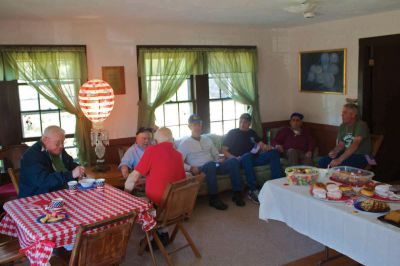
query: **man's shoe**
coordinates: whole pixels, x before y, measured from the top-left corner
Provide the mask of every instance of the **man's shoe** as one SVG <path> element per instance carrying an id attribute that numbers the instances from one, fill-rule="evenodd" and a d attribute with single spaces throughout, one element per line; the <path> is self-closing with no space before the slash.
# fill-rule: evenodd
<path id="1" fill-rule="evenodd" d="M 164 246 L 167 246 L 169 243 L 169 236 L 168 232 L 157 232 L 158 236 L 159 236 L 160 240 Z"/>
<path id="2" fill-rule="evenodd" d="M 259 205 L 260 203 L 258 199 L 259 191 L 257 190 L 252 190 L 254 191 L 249 191 L 248 194 L 248 198 L 254 203 Z"/>
<path id="3" fill-rule="evenodd" d="M 218 210 L 225 210 L 229 207 L 218 198 L 212 198 L 211 200 L 210 198 L 209 204 L 212 208 L 213 207 Z"/>
<path id="4" fill-rule="evenodd" d="M 245 206 L 245 203 L 242 197 L 242 196 L 241 192 L 234 192 L 232 199 L 232 200 L 237 206 L 241 207 Z"/>

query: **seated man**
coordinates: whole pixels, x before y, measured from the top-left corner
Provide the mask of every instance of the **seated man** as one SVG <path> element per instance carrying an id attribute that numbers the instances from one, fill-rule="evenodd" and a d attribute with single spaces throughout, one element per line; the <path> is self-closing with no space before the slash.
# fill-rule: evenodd
<path id="1" fill-rule="evenodd" d="M 216 177 L 217 172 L 222 174 L 229 173 L 233 190 L 233 196 L 232 200 L 239 206 L 244 206 L 245 204 L 241 195 L 240 164 L 236 158 L 232 158 L 225 160 L 218 160 L 218 151 L 210 139 L 205 136 L 201 136 L 202 128 L 202 120 L 198 115 L 194 114 L 189 117 L 189 127 L 191 130 L 191 136 L 183 140 L 179 145 L 178 150 L 183 154 L 183 158 L 185 162 L 185 170 L 190 171 L 194 176 L 201 172 L 205 173 L 208 188 L 209 200 L 209 205 L 219 210 L 225 210 L 228 206 L 222 202 L 218 196 L 218 189 Z"/>
<path id="2" fill-rule="evenodd" d="M 342 113 L 342 123 L 339 128 L 337 139 L 337 144 L 335 148 L 329 152 L 328 156 L 323 157 L 319 160 L 318 164 L 320 168 L 333 167 L 343 165 L 361 168 L 365 168 L 368 163 L 366 156 L 371 154 L 371 143 L 369 130 L 366 123 L 358 118 L 358 106 L 353 103 L 348 103 L 343 106 Z"/>
<path id="3" fill-rule="evenodd" d="M 224 140 L 223 147 L 224 154 L 226 158 L 235 158 L 239 160 L 245 172 L 248 187 L 249 187 L 248 197 L 255 203 L 259 204 L 258 197 L 259 190 L 256 187 L 256 176 L 253 167 L 270 163 L 271 173 L 273 179 L 280 178 L 281 176 L 280 156 L 277 150 L 272 149 L 272 147 L 263 143 L 254 130 L 250 129 L 251 122 L 251 118 L 250 114 L 245 113 L 240 116 L 239 128 L 230 130 Z"/>
<path id="4" fill-rule="evenodd" d="M 173 139 L 171 130 L 164 127 L 157 130 L 155 134 L 156 145 L 147 147 L 142 157 L 132 173 L 128 177 L 125 183 L 125 191 L 131 192 L 139 178 L 142 175 L 146 177 L 146 188 L 145 190 L 147 198 L 155 204 L 159 206 L 165 190 L 168 184 L 186 178 L 182 156 L 178 151 L 176 151 L 173 145 Z"/>
<path id="5" fill-rule="evenodd" d="M 297 165 L 301 164 L 308 165 L 313 165 L 312 156 L 312 152 L 315 147 L 315 142 L 308 130 L 302 127 L 303 121 L 304 116 L 299 113 L 293 113 L 290 118 L 290 127 L 286 127 L 280 130 L 274 140 L 272 140 L 272 146 L 276 147 L 281 153 L 285 153 L 288 159 L 289 165 Z"/>
<path id="6" fill-rule="evenodd" d="M 145 150 L 150 143 L 151 139 L 152 129 L 148 128 L 140 127 L 136 133 L 135 143 L 127 150 L 121 160 L 121 164 L 117 167 L 121 170 L 121 172 L 124 178 L 127 178 L 129 174 L 135 167 L 139 162 Z"/>
<path id="7" fill-rule="evenodd" d="M 83 176 L 84 172 L 84 168 L 73 162 L 72 157 L 67 154 L 64 148 L 65 131 L 57 126 L 49 126 L 44 131 L 42 138 L 27 150 L 23 155 L 21 160 L 20 179 L 19 178 L 20 191 L 19 195 L 21 198 L 40 194 L 54 191 L 65 188 L 68 182 L 72 180 Z"/>

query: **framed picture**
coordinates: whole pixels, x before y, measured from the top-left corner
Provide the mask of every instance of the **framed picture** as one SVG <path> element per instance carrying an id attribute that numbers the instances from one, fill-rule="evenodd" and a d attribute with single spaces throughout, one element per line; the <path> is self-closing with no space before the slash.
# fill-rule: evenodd
<path id="1" fill-rule="evenodd" d="M 124 70 L 124 66 L 106 66 L 102 67 L 102 79 L 110 84 L 114 91 L 115 96 L 116 95 L 125 94 L 125 83 Z"/>
<path id="2" fill-rule="evenodd" d="M 346 94 L 346 49 L 342 49 L 313 51 L 300 52 L 299 57 L 299 87 L 301 92 L 329 93 L 336 94 Z"/>

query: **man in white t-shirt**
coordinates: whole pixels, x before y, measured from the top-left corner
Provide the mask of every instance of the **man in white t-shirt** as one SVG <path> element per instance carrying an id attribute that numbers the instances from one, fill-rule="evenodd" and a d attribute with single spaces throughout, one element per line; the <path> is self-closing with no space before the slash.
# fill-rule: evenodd
<path id="1" fill-rule="evenodd" d="M 201 135 L 202 129 L 202 120 L 198 115 L 192 114 L 189 118 L 189 127 L 191 130 L 191 136 L 181 141 L 178 147 L 178 149 L 183 155 L 185 171 L 190 171 L 194 176 L 202 172 L 206 175 L 206 179 L 208 188 L 209 200 L 209 205 L 219 210 L 225 210 L 228 206 L 222 202 L 218 195 L 218 189 L 216 177 L 217 173 L 225 174 L 229 173 L 231 180 L 233 195 L 232 199 L 236 204 L 238 206 L 244 206 L 245 204 L 242 197 L 242 187 L 240 177 L 240 163 L 236 158 L 228 159 L 218 159 L 218 151 L 212 142 L 208 137 Z"/>

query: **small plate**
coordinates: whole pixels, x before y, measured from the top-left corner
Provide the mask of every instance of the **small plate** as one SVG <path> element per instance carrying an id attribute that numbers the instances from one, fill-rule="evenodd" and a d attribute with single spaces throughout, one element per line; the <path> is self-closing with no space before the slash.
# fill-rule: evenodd
<path id="1" fill-rule="evenodd" d="M 313 192 L 312 194 L 312 190 L 310 190 L 310 193 L 313 198 L 323 201 L 337 203 L 341 202 L 345 202 L 351 199 L 351 197 L 342 195 L 343 196 L 339 199 L 334 199 L 324 198 L 326 199 L 322 198 L 314 197 Z"/>
<path id="2" fill-rule="evenodd" d="M 58 214 L 59 215 L 64 215 L 64 218 L 61 219 L 55 222 L 47 222 L 43 223 L 39 220 L 43 218 L 48 214 L 46 214 L 42 215 L 37 218 L 36 221 L 41 224 L 53 224 L 65 221 L 65 220 L 69 219 L 69 217 L 67 213 L 63 212 Z"/>
<path id="3" fill-rule="evenodd" d="M 386 211 L 381 212 L 377 212 L 367 211 L 363 209 L 362 210 L 361 203 L 364 201 L 359 201 L 355 202 L 353 206 L 358 210 L 363 212 L 373 214 L 378 214 L 387 213 L 391 210 L 390 209 Z"/>

